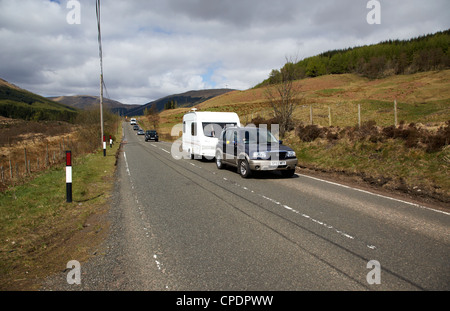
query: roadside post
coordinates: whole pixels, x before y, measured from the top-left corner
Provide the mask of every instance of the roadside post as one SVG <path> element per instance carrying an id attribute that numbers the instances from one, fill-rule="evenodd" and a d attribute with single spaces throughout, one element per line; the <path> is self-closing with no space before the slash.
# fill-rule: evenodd
<path id="1" fill-rule="evenodd" d="M 103 135 L 103 155 L 106 156 L 106 135 Z"/>
<path id="2" fill-rule="evenodd" d="M 71 151 L 66 151 L 66 194 L 67 202 L 70 203 L 72 202 L 72 172 L 71 155 Z"/>

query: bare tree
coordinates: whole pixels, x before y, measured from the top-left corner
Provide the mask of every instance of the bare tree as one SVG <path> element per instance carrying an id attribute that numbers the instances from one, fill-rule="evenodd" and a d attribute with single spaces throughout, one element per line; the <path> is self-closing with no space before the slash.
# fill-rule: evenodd
<path id="1" fill-rule="evenodd" d="M 295 108 L 301 101 L 303 98 L 301 91 L 301 87 L 298 83 L 294 83 L 298 76 L 296 70 L 295 62 L 293 60 L 286 57 L 286 64 L 280 69 L 279 74 L 272 78 L 275 84 L 268 86 L 265 92 L 265 96 L 271 105 L 274 111 L 275 117 L 278 121 L 279 125 L 280 135 L 283 138 L 285 134 L 293 124 L 292 116 Z"/>
<path id="2" fill-rule="evenodd" d="M 160 117 L 157 109 L 156 104 L 152 104 L 152 105 L 150 109 L 145 109 L 144 114 L 147 118 L 150 123 L 153 127 L 153 128 L 157 130 L 159 127 Z"/>

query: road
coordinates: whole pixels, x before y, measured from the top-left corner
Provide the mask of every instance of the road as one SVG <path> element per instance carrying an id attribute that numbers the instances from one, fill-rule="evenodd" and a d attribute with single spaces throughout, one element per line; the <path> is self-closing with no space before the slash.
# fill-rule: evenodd
<path id="1" fill-rule="evenodd" d="M 103 253 L 83 265 L 82 284 L 78 289 L 89 290 L 192 290 L 295 291 L 320 290 L 450 290 L 450 214 L 297 173 L 293 178 L 284 178 L 276 174 L 261 174 L 249 179 L 243 179 L 231 168 L 218 171 L 214 162 L 195 160 L 175 160 L 171 154 L 171 142 L 145 142 L 143 136 L 137 136 L 129 124 L 124 123 L 124 146 L 119 160 L 114 198 L 111 208 L 111 233 Z"/>

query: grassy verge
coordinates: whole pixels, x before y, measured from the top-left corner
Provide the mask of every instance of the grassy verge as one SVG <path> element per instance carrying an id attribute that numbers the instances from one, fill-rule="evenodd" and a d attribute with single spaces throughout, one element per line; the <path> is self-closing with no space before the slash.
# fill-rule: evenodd
<path id="1" fill-rule="evenodd" d="M 119 147 L 118 143 L 107 149 L 107 157 L 103 156 L 103 150 L 73 159 L 73 203 L 66 203 L 65 166 L 56 167 L 39 175 L 29 183 L 11 188 L 5 192 L 0 194 L 0 230 L 0 290 L 21 290 L 35 289 L 41 279 L 49 274 L 64 270 L 67 262 L 73 259 L 81 262 L 92 253 L 92 249 L 101 239 L 107 228 L 107 223 L 93 216 L 99 216 L 107 210 L 107 205 L 113 186 L 116 156 Z"/>
<path id="2" fill-rule="evenodd" d="M 450 203 L 450 182 L 448 177 L 450 169 L 450 149 L 448 145 L 437 152 L 428 152 L 424 149 L 407 147 L 404 142 L 398 139 L 387 139 L 383 141 L 372 142 L 368 139 L 360 140 L 352 140 L 347 138 L 331 141 L 322 137 L 311 142 L 306 142 L 293 135 L 284 140 L 296 150 L 300 167 L 311 170 L 351 177 L 356 180 L 389 190 L 399 191 L 428 199 L 433 199 L 439 202 Z"/>

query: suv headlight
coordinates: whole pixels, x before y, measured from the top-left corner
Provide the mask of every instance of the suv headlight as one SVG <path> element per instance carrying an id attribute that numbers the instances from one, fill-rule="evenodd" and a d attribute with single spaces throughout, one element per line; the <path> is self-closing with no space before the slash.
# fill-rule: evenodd
<path id="1" fill-rule="evenodd" d="M 296 157 L 296 155 L 295 151 L 288 151 L 286 155 L 287 157 L 291 158 L 292 157 Z"/>
<path id="2" fill-rule="evenodd" d="M 256 159 L 258 158 L 263 159 L 267 159 L 268 155 L 267 156 L 267 152 L 253 152 L 252 157 L 252 158 Z"/>

